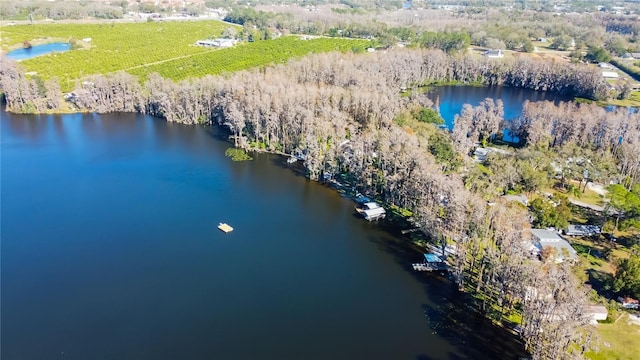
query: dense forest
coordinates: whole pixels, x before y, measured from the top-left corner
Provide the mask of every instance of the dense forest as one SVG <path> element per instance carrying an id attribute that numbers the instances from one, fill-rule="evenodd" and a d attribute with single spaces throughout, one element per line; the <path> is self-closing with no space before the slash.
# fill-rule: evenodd
<path id="1" fill-rule="evenodd" d="M 480 311 L 491 317 L 495 312 L 506 313 L 517 310 L 522 316 L 522 337 L 529 352 L 537 359 L 578 356 L 590 348 L 592 338 L 587 325 L 585 292 L 566 264 L 532 257 L 526 245 L 531 225 L 527 209 L 515 203 L 507 203 L 499 197 L 506 189 L 497 190 L 488 204 L 485 189 L 468 185 L 473 172 L 450 171 L 452 158 L 465 160 L 474 143 L 486 141 L 504 130 L 502 104 L 488 100 L 476 107 L 468 107 L 461 113 L 451 135 L 432 126 L 431 137 L 420 136 L 418 127 L 412 127 L 402 120 L 403 112 L 418 113 L 433 106 L 422 90 L 429 83 L 454 81 L 523 87 L 597 98 L 609 89 L 597 72 L 568 64 L 523 60 L 500 62 L 451 56 L 439 51 L 399 50 L 390 52 L 360 55 L 335 53 L 311 56 L 288 64 L 235 73 L 226 77 L 208 77 L 176 83 L 153 74 L 142 86 L 136 78 L 125 73 L 92 77 L 79 84 L 70 99 L 81 110 L 104 112 L 137 111 L 188 124 L 203 123 L 217 124 L 228 129 L 231 141 L 240 148 L 303 156 L 307 175 L 313 179 L 330 178 L 338 174 L 347 174 L 359 190 L 411 214 L 414 224 L 437 245 L 454 249 L 451 261 L 455 280 L 460 289 L 481 295 Z M 573 145 L 600 151 L 616 160 L 628 184 L 636 183 L 640 172 L 637 160 L 640 129 L 640 114 L 621 111 L 609 113 L 594 105 L 540 103 L 526 105 L 523 118 L 509 125 L 524 143 L 537 148 Z M 29 112 L 56 108 L 61 94 L 55 80 L 43 83 L 26 77 L 15 62 L 3 58 L 0 69 L 0 84 L 10 109 Z M 530 182 L 526 171 L 510 185 Z"/>

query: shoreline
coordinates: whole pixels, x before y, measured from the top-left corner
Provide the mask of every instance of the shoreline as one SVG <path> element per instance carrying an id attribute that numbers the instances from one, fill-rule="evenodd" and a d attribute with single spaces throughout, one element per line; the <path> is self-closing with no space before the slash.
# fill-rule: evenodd
<path id="1" fill-rule="evenodd" d="M 378 199 L 372 199 L 379 203 L 388 210 L 386 218 L 370 222 L 393 237 L 394 242 L 383 243 L 397 259 L 402 261 L 401 267 L 421 283 L 437 277 L 451 288 L 451 292 L 447 300 L 456 305 L 459 311 L 469 311 L 472 317 L 481 322 L 486 322 L 497 332 L 503 332 L 521 346 L 522 355 L 530 355 L 526 352 L 524 341 L 513 328 L 515 324 L 503 323 L 483 313 L 481 307 L 480 298 L 473 293 L 458 287 L 450 271 L 437 271 L 427 272 L 415 271 L 411 266 L 413 262 L 419 261 L 424 253 L 432 252 L 434 251 L 417 243 L 411 238 L 415 231 L 404 232 L 407 228 L 416 229 L 415 225 L 411 220 L 411 216 L 405 216 L 398 213 L 387 203 Z M 355 204 L 357 190 L 349 183 L 340 182 L 334 178 L 327 180 L 313 180 L 307 177 L 300 166 L 292 166 L 285 163 L 279 164 L 308 179 L 337 192 L 340 196 L 348 199 Z M 439 246 L 429 241 L 429 237 L 420 230 L 417 230 L 421 239 L 435 248 Z M 260 153 L 264 153 L 287 156 L 287 154 L 278 154 L 265 151 L 256 151 Z M 359 221 L 368 221 L 360 216 Z"/>
<path id="2" fill-rule="evenodd" d="M 57 109 L 52 109 L 42 112 L 27 113 L 17 112 L 6 106 L 6 101 L 4 98 L 4 93 L 0 91 L 0 96 L 5 104 L 5 111 L 13 114 L 32 115 L 48 115 L 67 114 L 90 113 L 96 113 L 101 114 L 103 113 L 85 109 L 80 109 L 74 103 L 64 99 L 64 96 L 73 92 L 65 93 L 60 100 L 61 107 Z M 631 99 L 620 100 L 616 99 L 608 99 L 605 101 L 600 101 L 582 98 L 578 97 L 574 97 L 571 101 L 580 104 L 594 104 L 602 108 L 615 107 L 623 107 L 640 109 L 640 90 L 632 91 L 632 97 L 637 97 L 639 100 Z M 417 89 L 425 89 L 427 91 L 441 87 L 451 86 L 452 87 L 469 87 L 484 88 L 501 87 L 519 89 L 528 89 L 526 88 L 511 87 L 503 85 L 485 85 L 474 83 L 452 82 L 434 82 L 419 86 Z M 143 112 L 135 111 L 114 111 L 114 112 L 137 113 L 145 114 Z M 190 123 L 184 122 L 179 122 L 186 125 L 192 125 L 199 124 L 196 122 Z M 103 112 L 107 114 L 112 112 Z M 166 121 L 166 119 L 160 118 Z"/>
<path id="3" fill-rule="evenodd" d="M 123 111 L 106 112 L 102 113 L 90 110 L 70 109 L 68 105 L 66 109 L 53 109 L 43 112 L 27 113 L 19 112 L 15 112 L 8 108 L 4 111 L 18 115 L 57 115 L 72 114 L 95 113 L 99 114 L 114 113 L 136 113 L 145 114 L 145 113 L 134 111 L 131 112 Z M 579 100 L 577 98 L 573 100 L 573 102 L 584 103 L 592 103 L 603 108 L 606 108 L 611 106 L 616 107 L 623 107 L 640 109 L 640 101 L 633 101 L 632 104 L 619 104 L 620 100 L 613 100 L 616 102 L 607 102 L 588 100 Z M 179 122 L 180 124 L 189 125 L 198 125 L 198 123 L 193 123 Z M 445 85 L 448 86 L 458 86 L 463 87 L 468 85 L 462 84 L 458 85 Z M 66 104 L 72 104 L 65 100 L 61 100 Z M 291 155 L 282 153 L 281 155 Z M 158 118 L 166 121 L 164 118 Z M 640 97 L 640 91 L 638 91 L 639 95 Z"/>

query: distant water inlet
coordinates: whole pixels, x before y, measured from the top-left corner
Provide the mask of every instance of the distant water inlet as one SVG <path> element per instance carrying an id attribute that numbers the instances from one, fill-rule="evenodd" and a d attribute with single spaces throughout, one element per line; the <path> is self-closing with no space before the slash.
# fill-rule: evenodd
<path id="1" fill-rule="evenodd" d="M 440 114 L 445 121 L 446 127 L 451 130 L 454 128 L 455 116 L 460 114 L 464 105 L 469 104 L 473 106 L 478 106 L 483 99 L 490 98 L 494 100 L 503 100 L 504 110 L 504 117 L 507 122 L 522 116 L 523 105 L 525 101 L 552 101 L 556 103 L 564 101 L 571 101 L 572 97 L 554 93 L 517 88 L 501 87 L 502 86 L 488 87 L 456 86 L 441 86 L 429 91 L 428 96 L 436 105 Z M 517 138 L 510 136 L 507 131 L 502 140 L 513 142 L 518 140 Z"/>
<path id="2" fill-rule="evenodd" d="M 23 60 L 56 52 L 65 52 L 70 50 L 70 43 L 55 42 L 46 44 L 33 46 L 29 48 L 22 48 L 11 51 L 7 53 L 7 57 L 16 60 Z"/>

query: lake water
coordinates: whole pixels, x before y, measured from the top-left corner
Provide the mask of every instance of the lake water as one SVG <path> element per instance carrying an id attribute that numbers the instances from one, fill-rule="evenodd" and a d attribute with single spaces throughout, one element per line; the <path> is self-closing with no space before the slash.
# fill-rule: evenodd
<path id="1" fill-rule="evenodd" d="M 31 58 L 56 52 L 65 52 L 70 50 L 70 43 L 61 43 L 51 43 L 40 45 L 33 46 L 30 48 L 22 48 L 11 51 L 7 53 L 6 57 L 16 60 L 22 60 Z"/>
<path id="2" fill-rule="evenodd" d="M 422 256 L 406 247 L 397 230 L 355 218 L 353 203 L 330 189 L 295 174 L 279 157 L 263 154 L 248 162 L 233 162 L 223 154 L 230 144 L 219 139 L 214 128 L 176 125 L 138 114 L 82 114 L 27 116 L 1 113 L 2 222 L 1 359 L 451 359 L 513 359 L 522 352 L 513 337 L 467 309 L 464 299 L 441 276 L 412 272 L 408 265 Z M 236 229 L 227 235 L 216 228 L 219 222 L 227 222 Z"/>
<path id="3" fill-rule="evenodd" d="M 436 87 L 429 91 L 428 97 L 437 104 L 441 115 L 448 129 L 453 129 L 455 116 L 461 113 L 464 104 L 469 104 L 475 107 L 487 98 L 491 98 L 495 100 L 499 99 L 503 101 L 504 109 L 504 117 L 506 121 L 515 119 L 522 115 L 523 104 L 527 100 L 534 102 L 537 101 L 553 101 L 557 103 L 563 101 L 572 101 L 571 97 L 548 92 L 542 92 L 526 89 L 503 87 L 498 86 L 494 87 L 445 86 L 440 87 Z M 514 140 L 507 134 L 504 140 L 509 141 Z"/>

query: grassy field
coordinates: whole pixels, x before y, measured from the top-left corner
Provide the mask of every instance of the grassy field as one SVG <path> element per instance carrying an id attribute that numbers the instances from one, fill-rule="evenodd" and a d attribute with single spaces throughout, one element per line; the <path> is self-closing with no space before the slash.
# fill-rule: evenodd
<path id="1" fill-rule="evenodd" d="M 585 189 L 585 192 L 581 192 L 579 197 L 574 194 L 570 193 L 559 184 L 553 184 L 556 186 L 544 188 L 542 191 L 551 194 L 558 194 L 567 196 L 569 199 L 581 202 L 592 205 L 599 206 L 605 206 L 604 197 L 589 188 Z M 579 182 L 573 181 L 567 181 L 571 184 L 577 187 Z"/>
<path id="2" fill-rule="evenodd" d="M 626 313 L 619 312 L 611 317 L 618 320 L 613 323 L 601 323 L 596 326 L 596 332 L 598 336 L 598 352 L 590 352 L 586 354 L 586 358 L 595 360 L 608 359 L 637 359 L 637 354 L 640 354 L 640 341 L 637 340 L 640 335 L 640 325 L 635 325 L 628 322 Z M 625 258 L 629 256 L 628 252 L 623 249 L 617 248 L 612 249 L 608 261 L 603 258 L 603 254 L 607 251 L 607 246 L 602 242 L 596 242 L 591 239 L 577 238 L 572 238 L 571 243 L 581 256 L 581 261 L 574 269 L 585 282 L 589 279 L 590 285 L 595 289 L 601 289 L 602 281 L 614 274 L 615 268 L 614 264 L 617 259 Z"/>
<path id="3" fill-rule="evenodd" d="M 591 352 L 586 354 L 588 359 L 597 360 L 627 360 L 638 359 L 638 354 L 640 354 L 640 341 L 637 340 L 640 336 L 640 325 L 635 325 L 628 322 L 628 316 L 624 313 L 615 323 L 607 324 L 597 324 L 597 332 L 600 337 L 598 352 Z"/>
<path id="4" fill-rule="evenodd" d="M 369 42 L 363 40 L 333 39 L 322 38 L 307 40 L 290 37 L 242 44 L 229 49 L 213 49 L 194 45 L 197 40 L 219 37 L 225 29 L 233 25 L 215 21 L 189 21 L 185 22 L 159 22 L 92 24 L 47 24 L 12 26 L 3 27 L 1 47 L 5 51 L 21 46 L 26 39 L 34 45 L 57 41 L 78 43 L 79 49 L 20 61 L 26 71 L 35 73 L 43 79 L 57 77 L 64 92 L 73 88 L 76 80 L 92 74 L 104 74 L 123 70 L 144 78 L 152 72 L 158 72 L 164 76 L 177 80 L 187 78 L 235 71 L 268 64 L 282 62 L 311 53 L 336 50 L 347 51 L 354 49 L 363 50 Z M 91 38 L 91 42 L 81 42 L 87 38 Z"/>
<path id="5" fill-rule="evenodd" d="M 629 97 L 628 99 L 620 100 L 614 99 L 609 101 L 608 104 L 614 105 L 617 106 L 636 106 L 636 107 L 640 106 L 640 91 L 633 91 Z"/>

